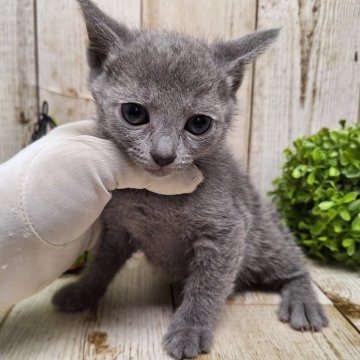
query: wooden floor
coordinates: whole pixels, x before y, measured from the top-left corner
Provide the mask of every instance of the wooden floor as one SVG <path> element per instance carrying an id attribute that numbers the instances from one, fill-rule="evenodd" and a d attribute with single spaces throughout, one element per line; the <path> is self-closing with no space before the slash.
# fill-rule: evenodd
<path id="1" fill-rule="evenodd" d="M 129 360 L 168 359 L 161 346 L 161 340 L 174 312 L 172 291 L 168 280 L 147 264 L 141 255 L 136 255 L 118 275 L 97 309 L 78 314 L 62 314 L 55 311 L 50 302 L 51 295 L 64 284 L 74 279 L 74 276 L 64 277 L 58 280 L 40 293 L 22 302 L 6 312 L 0 313 L 0 359 L 13 360 L 34 359 L 38 360 L 119 359 Z M 330 326 L 320 333 L 303 333 L 292 330 L 289 326 L 278 321 L 276 315 L 279 299 L 279 295 L 266 293 L 246 293 L 229 300 L 216 332 L 215 341 L 211 354 L 199 356 L 200 360 L 241 359 L 302 359 L 360 359 L 360 273 L 326 267 L 312 266 L 312 273 L 321 301 L 325 306 L 330 319 Z"/>

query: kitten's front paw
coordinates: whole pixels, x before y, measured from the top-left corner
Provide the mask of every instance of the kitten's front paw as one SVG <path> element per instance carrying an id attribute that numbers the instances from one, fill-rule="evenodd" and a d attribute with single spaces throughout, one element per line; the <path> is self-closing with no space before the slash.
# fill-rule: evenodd
<path id="1" fill-rule="evenodd" d="M 85 310 L 95 304 L 98 300 L 101 297 L 102 293 L 98 291 L 94 291 L 94 289 L 87 285 L 77 282 L 66 285 L 62 288 L 56 292 L 52 299 L 52 303 L 61 311 L 70 312 Z"/>
<path id="2" fill-rule="evenodd" d="M 320 303 L 310 301 L 310 302 L 303 299 L 289 298 L 285 297 L 282 301 L 279 312 L 279 319 L 284 322 L 289 322 L 293 329 L 303 331 L 307 330 L 316 331 L 320 331 L 324 327 L 328 326 L 328 320 L 324 311 Z"/>
<path id="3" fill-rule="evenodd" d="M 171 355 L 177 359 L 194 358 L 198 355 L 202 353 L 208 353 L 211 347 L 213 338 L 212 332 L 208 328 L 190 327 L 184 327 L 170 326 L 170 328 L 163 340 L 164 346 L 166 351 Z"/>

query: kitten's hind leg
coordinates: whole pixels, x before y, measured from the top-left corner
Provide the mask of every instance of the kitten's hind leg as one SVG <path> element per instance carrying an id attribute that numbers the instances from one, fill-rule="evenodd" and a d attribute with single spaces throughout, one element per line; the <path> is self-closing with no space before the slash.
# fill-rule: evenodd
<path id="1" fill-rule="evenodd" d="M 53 304 L 61 311 L 80 311 L 90 307 L 98 302 L 100 298 L 105 292 L 108 285 L 120 268 L 133 253 L 136 249 L 132 242 L 130 242 L 129 236 L 125 230 L 117 227 L 114 229 L 107 229 L 104 234 L 103 238 L 99 244 L 93 257 L 87 266 L 84 273 L 78 281 L 68 284 L 56 292 L 52 300 Z"/>
<path id="2" fill-rule="evenodd" d="M 279 318 L 281 321 L 288 322 L 292 328 L 303 331 L 306 330 L 318 331 L 327 325 L 328 321 L 322 307 L 317 300 L 309 275 L 304 262 L 301 250 L 296 244 L 294 237 L 283 223 L 278 214 L 270 208 L 263 215 L 263 221 L 255 234 L 250 234 L 254 237 L 248 242 L 255 247 L 251 249 L 254 256 L 253 261 L 248 262 L 247 267 L 254 275 L 251 280 L 259 280 L 260 284 L 276 288 L 281 291 L 282 299 L 279 312 Z"/>
<path id="3" fill-rule="evenodd" d="M 279 319 L 284 322 L 289 322 L 292 328 L 303 331 L 305 330 L 318 331 L 322 328 L 328 326 L 328 320 L 322 307 L 317 300 L 310 279 L 306 274 L 288 281 L 282 286 L 281 290 L 282 300 L 279 311 Z"/>
<path id="4" fill-rule="evenodd" d="M 279 311 L 279 319 L 284 322 L 288 322 L 292 328 L 302 331 L 309 330 L 317 332 L 328 325 L 328 321 L 321 304 L 318 301 L 312 285 L 310 277 L 302 261 L 299 249 L 295 245 L 291 239 L 287 239 L 287 246 L 279 247 L 273 252 L 269 251 L 266 258 L 262 259 L 263 268 L 261 274 L 258 278 L 262 279 L 262 284 L 269 288 L 273 287 L 280 290 L 282 299 Z"/>

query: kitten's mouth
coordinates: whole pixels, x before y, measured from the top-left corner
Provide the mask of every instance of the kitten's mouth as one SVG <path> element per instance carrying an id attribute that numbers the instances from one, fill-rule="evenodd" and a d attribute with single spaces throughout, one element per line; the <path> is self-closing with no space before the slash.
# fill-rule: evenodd
<path id="1" fill-rule="evenodd" d="M 161 177 L 169 175 L 172 171 L 169 169 L 164 168 L 161 168 L 157 169 L 154 170 L 152 169 L 146 169 L 150 174 L 157 177 Z"/>

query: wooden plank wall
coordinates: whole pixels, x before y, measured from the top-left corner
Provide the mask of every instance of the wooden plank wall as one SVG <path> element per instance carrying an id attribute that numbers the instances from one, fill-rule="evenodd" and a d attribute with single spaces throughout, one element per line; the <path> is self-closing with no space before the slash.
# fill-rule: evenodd
<path id="1" fill-rule="evenodd" d="M 337 127 L 339 120 L 344 118 L 353 122 L 359 120 L 360 80 L 360 64 L 357 53 L 360 53 L 360 0 L 303 0 L 295 1 L 273 0 L 258 0 L 257 27 L 261 29 L 276 26 L 282 27 L 280 38 L 270 50 L 257 61 L 255 70 L 251 141 L 249 156 L 249 170 L 257 186 L 264 192 L 269 189 L 271 181 L 279 172 L 279 166 L 282 160 L 282 149 L 291 144 L 295 138 L 318 130 L 322 127 Z"/>
<path id="2" fill-rule="evenodd" d="M 34 0 L 25 0 L 9 1 L 1 0 L 0 29 L 0 163 L 14 154 L 28 142 L 29 136 L 31 129 L 31 122 L 34 120 L 37 108 L 36 67 Z"/>
<path id="3" fill-rule="evenodd" d="M 116 18 L 132 26 L 144 26 L 148 28 L 172 28 L 211 40 L 216 37 L 235 38 L 257 29 L 282 27 L 279 41 L 249 69 L 243 85 L 238 95 L 240 111 L 229 139 L 234 154 L 248 169 L 256 185 L 263 192 L 269 189 L 271 180 L 279 173 L 279 165 L 282 160 L 282 150 L 297 137 L 317 130 L 323 126 L 337 126 L 338 120 L 344 118 L 354 121 L 359 120 L 360 83 L 360 2 L 356 0 L 301 0 L 297 1 L 277 0 L 196 0 L 96 0 L 99 6 Z M 86 36 L 85 29 L 75 0 L 65 0 L 54 2 L 43 0 L 2 0 L 5 6 L 1 16 L 0 49 L 1 82 L 0 91 L 0 162 L 7 159 L 28 142 L 30 130 L 29 122 L 34 120 L 38 103 L 45 99 L 49 102 L 51 111 L 61 123 L 92 117 L 94 113 L 94 106 L 86 86 L 87 69 L 85 53 Z"/>
<path id="4" fill-rule="evenodd" d="M 88 70 L 86 56 L 86 49 L 87 37 L 85 25 L 81 17 L 79 7 L 75 0 L 67 0 L 50 2 L 46 0 L 37 0 L 38 48 L 40 100 L 48 100 L 51 111 L 61 123 L 82 119 L 87 119 L 94 116 L 95 108 L 90 94 L 87 88 L 87 76 Z M 97 2 L 104 11 L 131 26 L 141 26 L 141 0 L 101 0 Z"/>

